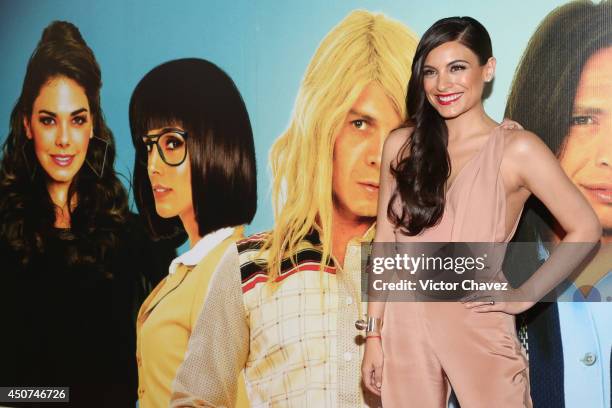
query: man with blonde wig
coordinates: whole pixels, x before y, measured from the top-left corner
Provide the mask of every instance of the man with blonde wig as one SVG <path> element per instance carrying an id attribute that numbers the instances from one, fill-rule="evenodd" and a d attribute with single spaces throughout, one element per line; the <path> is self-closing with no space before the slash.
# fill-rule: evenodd
<path id="1" fill-rule="evenodd" d="M 376 397 L 363 391 L 360 380 L 360 368 L 364 339 L 356 334 L 353 323 L 364 314 L 365 308 L 360 301 L 360 243 L 373 238 L 382 147 L 386 136 L 404 123 L 406 88 L 418 39 L 407 27 L 380 14 L 354 10 L 323 39 L 311 61 L 302 82 L 289 128 L 275 143 L 271 152 L 275 225 L 271 232 L 251 236 L 228 250 L 211 280 L 208 294 L 191 339 L 185 360 L 176 377 L 172 406 L 234 406 L 237 374 L 243 369 L 251 406 L 355 407 L 380 405 Z"/>

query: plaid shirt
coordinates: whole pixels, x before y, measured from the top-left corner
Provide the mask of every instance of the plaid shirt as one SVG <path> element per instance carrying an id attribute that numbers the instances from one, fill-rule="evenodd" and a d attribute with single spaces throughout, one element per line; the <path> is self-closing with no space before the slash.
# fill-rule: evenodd
<path id="1" fill-rule="evenodd" d="M 365 313 L 366 305 L 360 302 L 361 262 L 361 242 L 373 239 L 373 227 L 363 237 L 350 241 L 346 249 L 344 269 L 330 262 L 321 269 L 321 246 L 317 232 L 307 235 L 298 246 L 293 263 L 288 258 L 282 263 L 280 275 L 272 282 L 254 259 L 265 237 L 262 233 L 246 239 L 229 249 L 216 272 L 189 346 L 186 358 L 175 380 L 172 406 L 233 406 L 237 373 L 243 368 L 250 402 L 253 407 L 333 407 L 380 406 L 377 398 L 362 391 L 360 369 L 365 339 L 354 329 L 354 321 Z"/>

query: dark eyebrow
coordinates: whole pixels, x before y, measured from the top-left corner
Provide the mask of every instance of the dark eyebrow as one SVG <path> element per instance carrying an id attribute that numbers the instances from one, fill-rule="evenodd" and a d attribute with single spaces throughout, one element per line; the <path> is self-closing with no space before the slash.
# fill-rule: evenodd
<path id="1" fill-rule="evenodd" d="M 579 105 L 573 108 L 572 114 L 581 114 L 598 115 L 602 115 L 606 113 L 604 109 Z"/>
<path id="2" fill-rule="evenodd" d="M 74 116 L 84 112 L 85 112 L 89 111 L 85 108 L 82 108 L 71 112 L 70 116 Z M 50 111 L 44 110 L 40 109 L 42 110 L 39 110 L 39 114 L 41 113 L 46 114 L 53 117 L 55 117 L 58 115 L 55 113 Z"/>
<path id="3" fill-rule="evenodd" d="M 349 111 L 349 115 L 352 115 L 360 117 L 364 119 L 369 122 L 376 122 L 376 120 L 375 118 L 371 116 L 358 111 L 353 109 L 352 109 Z"/>
<path id="4" fill-rule="evenodd" d="M 161 129 L 160 130 L 160 131 L 154 134 L 149 135 L 149 134 L 142 136 L 143 140 L 145 138 L 153 138 L 161 136 L 163 133 L 175 131 L 185 132 L 185 130 L 177 127 L 165 127 Z"/>
<path id="5" fill-rule="evenodd" d="M 448 63 L 447 66 L 449 66 L 456 63 L 464 63 L 469 65 L 470 63 L 468 61 L 459 59 L 457 60 L 455 60 Z"/>
<path id="6" fill-rule="evenodd" d="M 172 127 L 173 126 L 169 127 L 164 127 L 161 131 L 160 133 L 170 132 L 173 131 L 177 131 L 184 132 L 185 130 L 181 128 L 177 127 Z"/>
<path id="7" fill-rule="evenodd" d="M 89 111 L 85 108 L 82 108 L 72 112 L 71 115 L 72 116 L 74 116 L 84 112 L 85 112 Z"/>
<path id="8" fill-rule="evenodd" d="M 446 64 L 446 66 L 450 66 L 456 63 L 464 63 L 468 65 L 470 65 L 470 63 L 468 61 L 459 59 L 458 60 L 454 60 Z M 429 65 L 425 65 L 423 66 L 424 70 L 425 68 L 434 69 L 435 71 L 435 67 Z"/>

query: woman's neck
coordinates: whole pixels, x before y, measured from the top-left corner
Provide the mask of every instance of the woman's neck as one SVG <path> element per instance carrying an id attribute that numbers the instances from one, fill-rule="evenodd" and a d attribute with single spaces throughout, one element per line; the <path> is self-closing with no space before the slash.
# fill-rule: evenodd
<path id="1" fill-rule="evenodd" d="M 448 131 L 449 140 L 458 140 L 473 136 L 474 135 L 487 133 L 496 126 L 498 125 L 495 121 L 488 116 L 484 110 L 482 103 L 481 103 L 456 117 L 445 120 Z"/>
<path id="2" fill-rule="evenodd" d="M 55 207 L 55 221 L 54 226 L 57 228 L 70 228 L 71 224 L 70 212 L 77 206 L 77 196 L 75 193 L 71 198 L 70 206 L 68 203 L 68 199 L 70 183 L 68 182 L 64 183 L 50 182 L 47 185 L 47 190 L 51 200 Z"/>
<path id="3" fill-rule="evenodd" d="M 179 217 L 188 236 L 189 246 L 190 249 L 194 247 L 195 245 L 202 237 L 199 232 L 199 226 L 196 219 L 195 212 L 192 207 L 184 213 L 179 215 Z"/>

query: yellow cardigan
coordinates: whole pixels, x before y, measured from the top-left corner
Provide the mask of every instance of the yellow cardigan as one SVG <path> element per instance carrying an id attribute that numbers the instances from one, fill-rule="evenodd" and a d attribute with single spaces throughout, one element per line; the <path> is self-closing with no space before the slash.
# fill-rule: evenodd
<path id="1" fill-rule="evenodd" d="M 175 272 L 160 282 L 143 303 L 138 314 L 137 329 L 137 357 L 139 381 L 138 395 L 140 408 L 168 407 L 172 389 L 172 383 L 186 352 L 189 338 L 194 327 L 206 296 L 209 280 L 218 263 L 230 245 L 242 237 L 243 228 L 236 228 L 234 233 L 219 244 L 211 251 L 194 267 L 180 265 Z M 240 375 L 236 407 L 249 407 L 243 379 Z"/>

